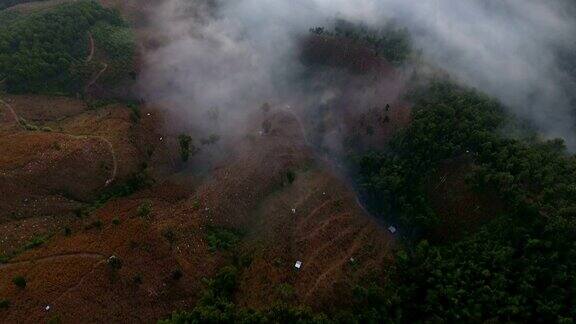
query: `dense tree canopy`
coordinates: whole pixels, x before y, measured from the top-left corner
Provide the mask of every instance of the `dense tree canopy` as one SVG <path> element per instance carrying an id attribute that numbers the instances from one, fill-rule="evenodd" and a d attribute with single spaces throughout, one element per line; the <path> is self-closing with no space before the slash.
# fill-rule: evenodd
<path id="1" fill-rule="evenodd" d="M 576 295 L 573 288 L 576 283 L 576 245 L 575 241 L 576 199 L 576 160 L 567 154 L 561 141 L 527 142 L 504 137 L 498 130 L 506 118 L 498 104 L 472 91 L 459 88 L 447 82 L 437 82 L 416 94 L 413 125 L 397 138 L 387 153 L 372 153 L 361 159 L 360 168 L 366 188 L 376 200 L 383 202 L 379 207 L 400 212 L 403 226 L 419 229 L 418 234 L 406 241 L 406 249 L 398 254 L 396 285 L 382 297 L 387 307 L 381 314 L 405 322 L 428 320 L 455 321 L 479 320 L 561 322 L 576 317 Z M 477 190 L 494 190 L 508 205 L 506 215 L 500 215 L 465 239 L 442 245 L 429 244 L 426 240 L 426 230 L 436 227 L 438 216 L 431 210 L 422 186 L 428 174 L 443 160 L 465 154 L 470 155 L 479 167 L 470 176 Z"/>
<path id="2" fill-rule="evenodd" d="M 74 3 L 62 5 L 50 10 L 18 15 L 0 24 L 0 79 L 5 80 L 5 86 L 7 91 L 15 93 L 73 93 L 81 89 L 85 81 L 93 73 L 94 67 L 85 62 L 88 49 L 88 31 L 98 22 L 104 22 L 113 26 L 122 26 L 122 20 L 116 12 L 101 7 L 96 1 L 80 1 Z"/>

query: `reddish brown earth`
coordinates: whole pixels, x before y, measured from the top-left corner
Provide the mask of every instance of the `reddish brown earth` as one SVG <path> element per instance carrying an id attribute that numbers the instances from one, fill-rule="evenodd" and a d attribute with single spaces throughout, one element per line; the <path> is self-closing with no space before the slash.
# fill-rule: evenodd
<path id="1" fill-rule="evenodd" d="M 290 283 L 295 289 L 294 301 L 324 308 L 346 300 L 336 300 L 334 296 L 346 296 L 354 285 L 365 279 L 385 280 L 386 267 L 391 264 L 392 238 L 363 212 L 351 191 L 336 177 L 323 171 L 305 144 L 297 119 L 289 113 L 277 110 L 261 117 L 271 120 L 271 133 L 262 136 L 258 134 L 260 122 L 236 143 L 237 152 L 200 183 L 180 186 L 164 182 L 127 198 L 113 200 L 87 218 L 70 221 L 71 236 L 57 232 L 41 247 L 24 252 L 0 267 L 0 289 L 12 305 L 0 314 L 7 322 L 40 322 L 56 315 L 64 322 L 152 322 L 176 309 L 192 309 L 202 289 L 202 278 L 211 276 L 228 261 L 225 253 L 210 251 L 205 240 L 205 227 L 217 225 L 233 227 L 247 231 L 241 250 L 252 255 L 253 261 L 243 272 L 235 299 L 240 304 L 259 308 L 267 305 L 271 298 L 278 298 L 278 285 Z M 62 127 L 71 132 L 92 118 L 81 115 Z M 124 265 L 115 273 L 105 262 L 112 255 L 118 256 Z M 26 289 L 18 289 L 10 281 L 15 275 L 24 275 L 28 281 Z M 152 204 L 152 213 L 145 217 L 138 215 L 137 209 L 145 200 Z M 293 184 L 286 184 L 285 175 L 288 170 L 296 171 L 297 177 Z M 170 273 L 180 268 L 184 277 L 177 281 L 171 279 Z M 302 270 L 294 271 L 295 260 L 303 261 Z M 141 285 L 133 281 L 137 275 L 142 279 Z M 100 228 L 93 225 L 96 219 L 102 221 Z M 165 235 L 169 230 L 173 236 L 169 241 Z M 121 222 L 117 226 L 111 222 L 116 218 Z"/>
<path id="2" fill-rule="evenodd" d="M 27 123 L 41 130 L 27 130 L 15 123 L 14 119 L 5 119 L 0 125 L 0 148 L 3 153 L 0 157 L 0 194 L 2 198 L 2 207 L 0 211 L 0 226 L 7 228 L 18 228 L 19 238 L 11 244 L 6 241 L 14 241 L 3 236 L 4 243 L 0 248 L 0 253 L 6 253 L 32 235 L 44 233 L 43 227 L 31 229 L 23 225 L 40 226 L 33 219 L 59 219 L 56 223 L 61 224 L 60 219 L 68 218 L 85 203 L 93 200 L 106 189 L 124 181 L 142 168 L 142 163 L 150 159 L 149 148 L 154 146 L 157 139 L 146 120 L 134 124 L 131 110 L 121 106 L 110 106 L 95 110 L 89 110 L 82 101 L 66 98 L 54 98 L 38 96 L 6 96 L 3 101 L 10 106 L 20 118 L 25 118 Z M 11 237 L 14 232 L 6 230 L 7 236 Z M 7 111 L 8 107 L 4 104 L 1 111 Z"/>

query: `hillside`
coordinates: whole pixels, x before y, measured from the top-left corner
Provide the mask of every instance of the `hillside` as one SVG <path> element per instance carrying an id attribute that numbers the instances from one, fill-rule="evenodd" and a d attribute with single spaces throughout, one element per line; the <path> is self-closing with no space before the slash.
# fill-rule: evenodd
<path id="1" fill-rule="evenodd" d="M 571 323 L 574 319 L 576 180 L 576 160 L 564 140 L 553 138 L 517 114 L 505 102 L 472 87 L 434 63 L 419 48 L 423 31 L 406 28 L 399 19 L 374 24 L 370 15 L 348 20 L 315 2 L 307 8 L 280 2 L 311 21 L 263 16 L 247 2 L 75 0 L 15 1 L 0 2 L 0 313 L 1 323 L 301 323 L 554 322 Z M 271 19 L 277 23 L 274 28 L 260 28 Z"/>

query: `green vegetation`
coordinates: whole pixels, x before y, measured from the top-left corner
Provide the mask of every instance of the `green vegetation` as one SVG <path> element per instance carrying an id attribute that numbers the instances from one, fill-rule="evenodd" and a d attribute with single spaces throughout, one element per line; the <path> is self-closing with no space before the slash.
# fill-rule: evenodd
<path id="1" fill-rule="evenodd" d="M 206 230 L 206 239 L 208 243 L 209 249 L 213 252 L 223 250 L 229 250 L 233 248 L 241 239 L 242 235 L 239 231 L 232 229 L 221 227 L 208 227 Z"/>
<path id="2" fill-rule="evenodd" d="M 0 264 L 3 263 L 7 263 L 11 260 L 10 259 L 28 250 L 30 250 L 38 247 L 46 243 L 50 237 L 50 235 L 46 234 L 48 235 L 37 235 L 33 237 L 21 247 L 15 250 L 8 254 L 4 255 L 0 255 Z"/>
<path id="3" fill-rule="evenodd" d="M 176 281 L 180 280 L 183 276 L 183 272 L 179 269 L 176 269 L 171 272 L 171 278 Z"/>
<path id="4" fill-rule="evenodd" d="M 395 64 L 400 64 L 404 62 L 412 52 L 411 40 L 408 31 L 399 27 L 394 24 L 390 23 L 379 29 L 373 29 L 366 26 L 340 19 L 336 21 L 334 31 L 329 31 L 322 27 L 317 27 L 310 30 L 313 34 L 340 37 L 352 40 L 368 46 L 377 53 L 388 61 Z"/>
<path id="5" fill-rule="evenodd" d="M 291 184 L 295 181 L 296 177 L 296 173 L 292 170 L 288 170 L 285 175 L 285 179 L 287 184 Z"/>
<path id="6" fill-rule="evenodd" d="M 412 126 L 404 133 L 396 137 L 391 143 L 388 152 L 372 152 L 365 155 L 359 161 L 361 183 L 372 197 L 373 204 L 382 213 L 389 214 L 393 211 L 398 212 L 400 223 L 406 228 L 417 228 L 425 232 L 437 225 L 437 217 L 429 206 L 424 189 L 424 183 L 440 161 L 472 152 L 477 152 L 484 143 L 492 141 L 496 130 L 503 124 L 504 117 L 501 107 L 495 102 L 486 97 L 459 89 L 447 83 L 438 82 L 413 94 L 417 104 L 414 108 Z"/>
<path id="7" fill-rule="evenodd" d="M 148 200 L 147 200 L 143 202 L 142 202 L 138 208 L 137 210 L 137 214 L 141 217 L 145 217 L 149 216 L 152 211 L 152 202 Z"/>
<path id="8" fill-rule="evenodd" d="M 0 299 L 0 309 L 5 309 L 9 307 L 10 305 L 10 301 L 7 299 Z"/>
<path id="9" fill-rule="evenodd" d="M 90 205 L 82 209 L 77 211 L 77 216 L 82 217 L 90 214 L 101 207 L 109 201 L 116 198 L 119 198 L 128 196 L 139 190 L 150 187 L 154 182 L 154 181 L 149 174 L 147 169 L 143 167 L 141 171 L 132 175 L 128 180 L 111 188 L 105 192 Z"/>
<path id="10" fill-rule="evenodd" d="M 89 224 L 87 224 L 84 228 L 85 230 L 89 230 L 93 228 L 98 229 L 96 230 L 101 230 L 103 225 L 103 222 L 101 220 L 97 219 L 98 220 L 95 220 Z"/>
<path id="11" fill-rule="evenodd" d="M 192 138 L 188 135 L 184 134 L 178 136 L 178 140 L 180 149 L 180 154 L 182 162 L 186 162 L 189 160 L 190 156 L 196 153 L 197 149 L 192 142 Z"/>
<path id="12" fill-rule="evenodd" d="M 287 283 L 283 283 L 277 287 L 277 291 L 279 294 L 282 300 L 287 301 L 291 300 L 294 297 L 295 291 L 293 286 Z"/>
<path id="13" fill-rule="evenodd" d="M 93 26 L 91 30 L 95 43 L 98 49 L 103 49 L 107 56 L 106 60 L 109 64 L 103 80 L 106 84 L 115 84 L 122 80 L 129 78 L 133 74 L 134 64 L 133 60 L 135 48 L 135 42 L 134 37 L 130 29 L 123 24 L 112 24 L 107 21 L 100 21 Z"/>
<path id="14" fill-rule="evenodd" d="M 505 322 L 561 322 L 575 317 L 573 285 L 576 281 L 576 245 L 574 239 L 576 220 L 576 160 L 571 156 L 566 155 L 561 141 L 537 142 L 526 142 L 502 137 L 497 130 L 507 118 L 498 104 L 474 92 L 443 82 L 437 82 L 414 95 L 416 103 L 413 123 L 409 129 L 395 139 L 387 153 L 371 153 L 360 160 L 360 173 L 366 189 L 379 204 L 375 204 L 376 208 L 397 213 L 404 228 L 416 228 L 404 251 L 398 252 L 396 282 L 388 291 L 374 290 L 369 299 L 378 302 L 368 304 L 378 311 L 373 314 L 378 322 L 391 317 L 400 322 L 442 321 L 451 322 L 490 321 Z M 431 244 L 425 239 L 438 223 L 438 217 L 432 210 L 423 189 L 424 182 L 441 161 L 463 155 L 471 156 L 478 169 L 468 176 L 478 190 L 496 192 L 506 204 L 507 211 L 462 240 L 442 245 Z"/>
<path id="15" fill-rule="evenodd" d="M 60 315 L 56 314 L 55 314 L 50 317 L 50 318 L 47 322 L 47 324 L 61 324 L 62 322 Z"/>
<path id="16" fill-rule="evenodd" d="M 2 10 L 16 5 L 30 2 L 34 2 L 39 1 L 37 2 L 45 1 L 47 0 L 0 0 L 0 10 Z M 1 16 L 0 18 L 1 20 Z"/>
<path id="17" fill-rule="evenodd" d="M 237 286 L 237 282 L 239 275 L 239 269 L 233 266 L 226 266 L 212 280 L 206 280 L 207 288 L 197 306 L 191 312 L 174 312 L 170 318 L 157 322 L 161 324 L 207 323 L 318 323 L 326 323 L 326 317 L 321 314 L 314 314 L 310 309 L 302 307 L 295 307 L 284 304 L 278 304 L 266 311 L 259 311 L 237 307 L 231 300 L 233 294 Z"/>
<path id="18" fill-rule="evenodd" d="M 34 236 L 30 241 L 25 244 L 24 249 L 24 250 L 28 250 L 33 249 L 42 245 L 48 240 L 48 236 Z"/>
<path id="19" fill-rule="evenodd" d="M 164 229 L 162 232 L 162 236 L 171 244 L 174 244 L 176 241 L 176 234 L 173 229 L 169 228 L 168 229 Z"/>
<path id="20" fill-rule="evenodd" d="M 17 286 L 19 288 L 23 289 L 27 286 L 27 282 L 25 278 L 22 276 L 17 276 L 12 279 L 13 284 Z"/>
<path id="21" fill-rule="evenodd" d="M 122 268 L 122 261 L 119 257 L 113 256 L 112 256 L 108 258 L 107 263 L 110 269 L 114 271 L 117 271 Z"/>
<path id="22" fill-rule="evenodd" d="M 143 283 L 143 280 L 141 275 L 139 274 L 137 274 L 133 276 L 132 280 L 135 284 L 139 285 Z"/>
<path id="23" fill-rule="evenodd" d="M 79 1 L 72 3 L 64 4 L 52 9 L 32 13 L 25 15 L 13 15 L 0 25 L 0 79 L 5 79 L 5 87 L 7 91 L 14 93 L 33 93 L 72 94 L 80 91 L 87 80 L 99 69 L 99 65 L 92 62 L 85 62 L 88 54 L 88 32 L 98 23 L 123 28 L 123 22 L 116 12 L 104 8 L 94 1 Z M 116 40 L 121 33 L 116 32 L 112 36 L 111 43 L 125 43 Z M 104 46 L 106 50 L 126 49 L 127 45 L 112 47 Z M 130 54 L 124 53 L 123 58 Z"/>

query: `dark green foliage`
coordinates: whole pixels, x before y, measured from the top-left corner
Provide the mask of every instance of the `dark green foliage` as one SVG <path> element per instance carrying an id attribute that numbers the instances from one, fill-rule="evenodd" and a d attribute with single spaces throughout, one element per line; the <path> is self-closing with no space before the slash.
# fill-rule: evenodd
<path id="1" fill-rule="evenodd" d="M 91 27 L 99 21 L 104 21 L 112 25 L 121 25 L 121 20 L 116 12 L 102 8 L 96 1 L 80 1 L 68 4 L 64 4 L 52 9 L 19 16 L 0 25 L 0 79 L 5 79 L 5 87 L 7 91 L 15 93 L 73 93 L 79 91 L 85 82 L 94 71 L 94 66 L 85 62 L 88 44 L 87 34 Z"/>
<path id="2" fill-rule="evenodd" d="M 60 315 L 56 314 L 55 314 L 51 316 L 47 322 L 47 324 L 61 324 L 62 322 Z"/>
<path id="3" fill-rule="evenodd" d="M 401 224 L 408 228 L 416 227 L 424 231 L 437 225 L 437 217 L 429 207 L 423 188 L 426 175 L 431 174 L 440 161 L 470 152 L 477 152 L 482 144 L 489 140 L 494 132 L 502 123 L 504 118 L 500 106 L 491 100 L 474 92 L 464 90 L 443 82 L 438 82 L 413 94 L 417 103 L 414 108 L 412 126 L 405 132 L 393 140 L 387 153 L 374 152 L 364 155 L 358 162 L 362 184 L 374 201 L 377 209 L 388 215 L 391 211 L 398 211 Z"/>
<path id="4" fill-rule="evenodd" d="M 120 223 L 121 223 L 119 218 L 118 217 L 114 217 L 112 220 L 112 224 L 118 226 L 116 225 L 120 225 Z"/>
<path id="5" fill-rule="evenodd" d="M 132 279 L 133 282 L 138 285 L 142 284 L 143 282 L 142 276 L 140 274 L 136 274 Z"/>
<path id="6" fill-rule="evenodd" d="M 147 169 L 143 167 L 143 170 L 134 174 L 124 183 L 116 185 L 105 192 L 95 201 L 89 206 L 81 210 L 77 211 L 77 216 L 81 217 L 87 215 L 101 207 L 107 202 L 115 198 L 119 198 L 128 196 L 139 190 L 150 187 L 154 182 L 154 181 L 149 174 Z"/>
<path id="7" fill-rule="evenodd" d="M 149 215 L 152 211 L 152 205 L 151 201 L 148 201 L 148 200 L 141 203 L 137 210 L 137 214 L 141 217 L 145 217 Z"/>
<path id="8" fill-rule="evenodd" d="M 115 256 L 112 256 L 108 258 L 107 263 L 110 268 L 111 269 L 115 271 L 116 271 L 122 268 L 122 262 L 120 258 Z"/>
<path id="9" fill-rule="evenodd" d="M 70 227 L 65 227 L 64 230 L 64 235 L 66 236 L 70 236 L 72 233 L 72 229 L 71 231 Z"/>
<path id="10" fill-rule="evenodd" d="M 9 307 L 10 305 L 10 301 L 7 299 L 0 299 L 0 309 L 5 309 Z"/>
<path id="11" fill-rule="evenodd" d="M 302 307 L 295 307 L 284 304 L 279 304 L 265 311 L 259 311 L 238 307 L 231 301 L 232 293 L 236 289 L 238 277 L 238 269 L 232 266 L 228 266 L 223 268 L 213 279 L 207 281 L 207 287 L 202 298 L 196 307 L 191 312 L 174 312 L 170 318 L 157 322 L 161 324 L 207 323 L 317 323 L 328 323 L 326 316 L 319 314 L 314 314 L 310 309 Z"/>
<path id="12" fill-rule="evenodd" d="M 229 250 L 233 248 L 241 239 L 242 235 L 239 231 L 232 229 L 221 227 L 208 227 L 206 231 L 206 239 L 208 243 L 209 249 L 213 252 L 221 250 Z"/>
<path id="13" fill-rule="evenodd" d="M 4 255 L 0 255 L 0 264 L 5 263 L 9 263 L 10 259 L 28 250 L 36 248 L 42 245 L 47 242 L 50 237 L 47 233 L 46 235 L 37 235 L 33 237 L 27 242 L 22 246 L 14 250 L 9 253 Z"/>
<path id="14" fill-rule="evenodd" d="M 123 25 L 119 24 L 112 24 L 106 21 L 102 21 L 95 24 L 91 29 L 94 40 L 97 47 L 105 51 L 107 56 L 108 68 L 106 71 L 106 75 L 103 81 L 107 84 L 115 84 L 122 80 L 129 78 L 134 68 L 134 64 L 133 60 L 135 48 L 135 43 L 133 35 L 130 29 Z"/>
<path id="15" fill-rule="evenodd" d="M 286 180 L 288 184 L 292 184 L 295 181 L 296 177 L 296 173 L 292 170 L 288 170 L 286 173 Z"/>
<path id="16" fill-rule="evenodd" d="M 19 4 L 39 1 L 37 2 L 43 1 L 47 1 L 45 0 L 0 0 L 0 10 L 2 10 Z M 0 19 L 2 18 L 1 16 Z"/>
<path id="17" fill-rule="evenodd" d="M 171 244 L 175 243 L 176 241 L 176 234 L 173 229 L 172 229 L 169 228 L 162 231 L 162 236 Z"/>
<path id="18" fill-rule="evenodd" d="M 22 276 L 17 276 L 12 279 L 13 284 L 22 289 L 23 289 L 26 287 L 27 283 L 26 279 Z"/>
<path id="19" fill-rule="evenodd" d="M 188 135 L 184 134 L 180 135 L 179 134 L 178 141 L 179 141 L 180 153 L 182 162 L 186 162 L 189 160 L 190 156 L 196 153 L 197 149 L 192 142 L 192 138 Z"/>
<path id="20" fill-rule="evenodd" d="M 127 106 L 131 111 L 131 119 L 133 123 L 138 123 L 141 118 L 141 113 L 140 106 L 135 102 L 129 102 L 128 104 L 127 102 Z"/>
<path id="21" fill-rule="evenodd" d="M 183 275 L 182 271 L 179 269 L 175 269 L 177 270 L 172 271 L 171 276 L 172 279 L 177 281 L 181 279 Z"/>
<path id="22" fill-rule="evenodd" d="M 431 87 L 415 94 L 414 120 L 410 128 L 396 139 L 387 153 L 371 153 L 360 160 L 362 180 L 373 199 L 383 202 L 379 208 L 398 212 L 405 228 L 417 228 L 422 231 L 397 256 L 396 283 L 386 291 L 378 289 L 359 291 L 366 305 L 372 309 L 373 320 L 394 319 L 399 322 L 480 322 L 484 321 L 509 322 L 559 322 L 576 316 L 573 287 L 576 282 L 576 189 L 576 159 L 565 154 L 562 141 L 538 142 L 528 143 L 502 137 L 497 130 L 505 117 L 497 104 L 471 91 L 460 89 L 448 83 L 434 83 Z M 442 160 L 467 154 L 479 168 L 469 177 L 477 190 L 495 192 L 507 205 L 505 215 L 495 215 L 494 220 L 462 240 L 443 245 L 435 245 L 419 239 L 435 226 L 436 218 L 427 201 L 422 187 L 426 178 Z"/>
<path id="23" fill-rule="evenodd" d="M 334 31 L 329 31 L 321 27 L 311 28 L 311 32 L 318 35 L 329 35 L 349 39 L 368 46 L 378 54 L 383 57 L 388 61 L 395 64 L 399 64 L 405 61 L 412 51 L 411 40 L 408 31 L 397 26 L 391 23 L 379 29 L 373 29 L 366 26 L 340 19 L 336 21 Z"/>
<path id="24" fill-rule="evenodd" d="M 29 242 L 28 241 L 24 247 L 24 251 L 25 250 L 33 249 L 40 246 L 46 242 L 48 238 L 48 236 L 34 236 Z"/>
<path id="25" fill-rule="evenodd" d="M 285 283 L 283 283 L 277 287 L 277 291 L 279 294 L 282 300 L 287 301 L 291 300 L 294 297 L 295 291 L 293 286 L 289 284 Z"/>

